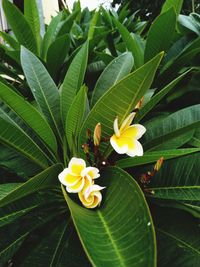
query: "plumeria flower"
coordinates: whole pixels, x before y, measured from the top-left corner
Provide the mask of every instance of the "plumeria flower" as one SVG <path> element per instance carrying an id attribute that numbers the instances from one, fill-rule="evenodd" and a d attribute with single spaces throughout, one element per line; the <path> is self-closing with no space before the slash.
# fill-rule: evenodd
<path id="1" fill-rule="evenodd" d="M 67 192 L 72 193 L 76 193 L 80 192 L 83 188 L 85 183 L 89 183 L 91 186 L 93 183 L 93 179 L 95 179 L 99 177 L 99 171 L 97 168 L 93 167 L 86 167 L 86 164 L 84 160 L 80 158 L 73 157 L 70 161 L 68 165 L 68 168 L 66 168 L 60 173 L 58 177 L 61 183 L 66 186 L 66 188 Z"/>
<path id="2" fill-rule="evenodd" d="M 84 186 L 83 190 L 81 190 L 78 194 L 80 200 L 85 207 L 91 209 L 96 207 L 99 206 L 102 200 L 102 195 L 100 191 L 101 190 L 105 188 L 95 184 L 92 184 L 92 185 L 87 181 Z"/>
<path id="3" fill-rule="evenodd" d="M 146 131 L 145 127 L 139 124 L 135 124 L 131 125 L 132 122 L 135 115 L 135 113 L 131 113 L 123 122 L 120 128 L 118 126 L 118 118 L 115 119 L 114 124 L 114 130 L 115 134 L 110 138 L 110 142 L 115 151 L 120 154 L 127 154 L 127 155 L 132 157 L 137 156 L 142 156 L 143 154 L 143 148 L 139 141 L 138 141 Z"/>

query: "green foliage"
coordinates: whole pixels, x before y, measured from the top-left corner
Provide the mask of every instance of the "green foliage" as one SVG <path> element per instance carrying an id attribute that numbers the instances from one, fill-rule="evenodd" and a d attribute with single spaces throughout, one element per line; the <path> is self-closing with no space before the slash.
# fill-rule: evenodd
<path id="1" fill-rule="evenodd" d="M 0 266 L 52 266 L 69 267 L 111 266 L 162 267 L 169 266 L 198 267 L 200 262 L 199 243 L 200 193 L 199 167 L 200 143 L 200 107 L 199 103 L 200 59 L 199 15 L 195 13 L 188 15 L 179 15 L 183 1 L 166 1 L 160 13 L 150 27 L 136 13 L 132 14 L 127 5 L 117 11 L 101 8 L 97 11 L 81 10 L 79 1 L 71 11 L 64 9 L 53 18 L 41 37 L 41 26 L 36 1 L 25 1 L 24 16 L 9 0 L 3 0 L 3 8 L 13 32 L 13 36 L 1 31 L 0 35 L 4 41 L 0 47 L 0 150 Z M 75 194 L 68 194 L 62 185 L 61 189 L 58 176 L 67 165 L 72 157 L 82 157 L 91 166 L 97 167 L 100 172 L 99 184 L 106 187 L 102 192 L 103 200 L 100 207 L 90 210 L 82 207 Z M 141 157 L 129 157 L 116 154 L 111 148 L 109 140 L 114 133 L 113 122 L 117 116 L 120 125 L 131 112 L 135 112 L 134 124 L 140 123 L 145 126 L 147 131 L 141 141 L 145 154 Z M 93 134 L 97 124 L 101 132 L 100 145 L 95 145 Z M 163 165 L 158 167 L 161 158 L 165 159 Z"/>
<path id="2" fill-rule="evenodd" d="M 148 32 L 147 40 L 146 41 L 145 56 L 145 61 L 147 61 L 161 51 L 167 51 L 171 44 L 175 30 L 176 22 L 176 14 L 174 9 L 172 8 L 171 8 L 164 13 L 157 17 L 156 19 L 151 26 Z"/>
<path id="3" fill-rule="evenodd" d="M 132 177 L 125 172 L 117 168 L 110 168 L 103 171 L 102 176 L 103 180 L 107 188 L 112 187 L 112 192 L 111 190 L 106 193 L 106 198 L 102 208 L 95 211 L 88 210 L 81 207 L 72 201 L 63 190 L 66 200 L 69 206 L 76 229 L 87 253 L 93 265 L 100 266 L 145 266 L 149 264 L 152 266 L 156 266 L 155 238 L 152 226 L 152 220 L 150 216 L 149 210 L 142 193 L 139 187 Z M 106 245 L 107 248 L 105 252 L 105 240 L 107 240 Z M 132 251 L 134 251 L 134 257 L 132 257 Z M 132 239 L 127 238 L 131 235 Z M 128 210 L 125 214 L 124 210 Z M 117 199 L 113 196 L 118 196 Z"/>
<path id="4" fill-rule="evenodd" d="M 31 27 L 27 20 L 15 5 L 11 4 L 10 1 L 6 0 L 4 0 L 3 3 L 3 8 L 9 23 L 19 43 L 23 45 L 29 49 L 33 52 L 37 54 L 38 53 L 38 49 L 36 40 Z"/>

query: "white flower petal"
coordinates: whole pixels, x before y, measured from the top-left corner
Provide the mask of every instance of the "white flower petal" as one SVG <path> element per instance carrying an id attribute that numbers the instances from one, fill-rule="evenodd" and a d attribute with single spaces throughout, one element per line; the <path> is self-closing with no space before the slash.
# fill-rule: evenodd
<path id="1" fill-rule="evenodd" d="M 137 113 L 133 112 L 131 113 L 130 113 L 122 123 L 121 127 L 120 128 L 120 132 L 121 132 L 127 128 L 128 127 L 129 127 L 133 120 L 136 114 Z"/>
<path id="2" fill-rule="evenodd" d="M 72 193 L 77 193 L 81 191 L 83 189 L 85 181 L 84 179 L 81 179 L 81 183 L 80 181 L 78 188 L 76 185 L 76 184 L 73 186 L 67 186 L 66 188 L 67 192 Z"/>
<path id="3" fill-rule="evenodd" d="M 117 137 L 121 136 L 120 135 L 120 133 L 118 125 L 118 117 L 116 117 L 116 119 L 114 121 L 113 128 L 114 126 L 114 131 Z"/>
<path id="4" fill-rule="evenodd" d="M 143 156 L 143 148 L 139 141 L 135 140 L 134 142 L 134 146 L 135 145 L 133 149 L 129 149 L 126 153 L 127 155 L 131 157 L 138 156 Z"/>
<path id="5" fill-rule="evenodd" d="M 110 138 L 110 142 L 114 150 L 119 154 L 124 154 L 126 153 L 128 149 L 128 145 L 126 144 L 123 146 L 119 146 L 117 142 L 116 143 L 116 138 L 114 135 Z"/>
<path id="6" fill-rule="evenodd" d="M 146 131 L 146 129 L 143 125 L 139 124 L 134 124 L 129 127 L 136 127 L 138 130 L 138 135 L 134 138 L 139 139 L 140 139 Z"/>
<path id="7" fill-rule="evenodd" d="M 70 161 L 68 167 L 71 174 L 80 175 L 80 174 L 85 167 L 86 169 L 86 164 L 84 160 L 80 158 L 73 157 Z"/>
<path id="8" fill-rule="evenodd" d="M 67 185 L 65 178 L 68 173 L 69 173 L 69 169 L 67 168 L 65 168 L 58 176 L 58 178 L 61 184 L 65 185 L 66 187 Z"/>
<path id="9" fill-rule="evenodd" d="M 95 179 L 100 177 L 99 170 L 98 168 L 92 167 L 88 167 L 86 168 L 81 172 L 81 176 L 83 177 L 86 176 L 90 176 L 91 179 Z"/>
<path id="10" fill-rule="evenodd" d="M 101 192 L 97 191 L 95 191 L 94 194 L 98 199 L 98 203 L 99 205 L 102 200 L 102 196 Z"/>

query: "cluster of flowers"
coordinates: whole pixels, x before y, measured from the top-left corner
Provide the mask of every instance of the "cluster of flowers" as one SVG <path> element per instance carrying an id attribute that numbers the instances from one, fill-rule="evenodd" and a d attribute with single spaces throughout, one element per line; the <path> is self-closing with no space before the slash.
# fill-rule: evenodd
<path id="1" fill-rule="evenodd" d="M 60 173 L 58 177 L 61 183 L 66 186 L 66 188 L 67 192 L 72 193 L 78 193 L 79 198 L 83 205 L 88 208 L 94 208 L 100 205 L 102 199 L 102 195 L 100 191 L 101 190 L 105 188 L 100 186 L 94 183 L 94 179 L 99 178 L 100 176 L 98 168 L 92 167 L 86 167 L 86 164 L 84 160 L 80 158 L 77 158 L 73 157 L 70 161 L 68 167 L 69 168 L 66 168 Z"/>
<path id="2" fill-rule="evenodd" d="M 68 167 L 62 171 L 59 175 L 59 179 L 62 184 L 66 186 L 66 190 L 70 193 L 78 193 L 79 198 L 83 205 L 88 208 L 94 208 L 100 205 L 102 199 L 102 195 L 100 191 L 104 188 L 94 183 L 94 179 L 99 178 L 100 176 L 98 168 L 94 167 L 86 167 L 86 162 L 82 159 L 73 157 L 70 161 Z M 145 127 L 139 124 L 131 124 L 136 114 L 133 112 L 123 121 L 119 129 L 118 122 L 118 116 L 114 121 L 114 134 L 110 138 L 110 143 L 115 151 L 120 154 L 126 154 L 131 157 L 143 155 L 143 148 L 139 141 L 138 141 L 146 131 Z M 97 124 L 94 133 L 94 145 L 99 147 L 101 136 L 101 131 L 100 124 Z"/>

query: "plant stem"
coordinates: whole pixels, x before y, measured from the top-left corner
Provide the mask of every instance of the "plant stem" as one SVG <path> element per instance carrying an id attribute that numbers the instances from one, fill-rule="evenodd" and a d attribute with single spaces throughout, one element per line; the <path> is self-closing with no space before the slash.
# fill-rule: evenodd
<path id="1" fill-rule="evenodd" d="M 192 0 L 192 13 L 195 13 L 195 2 L 194 4 L 195 0 Z"/>

